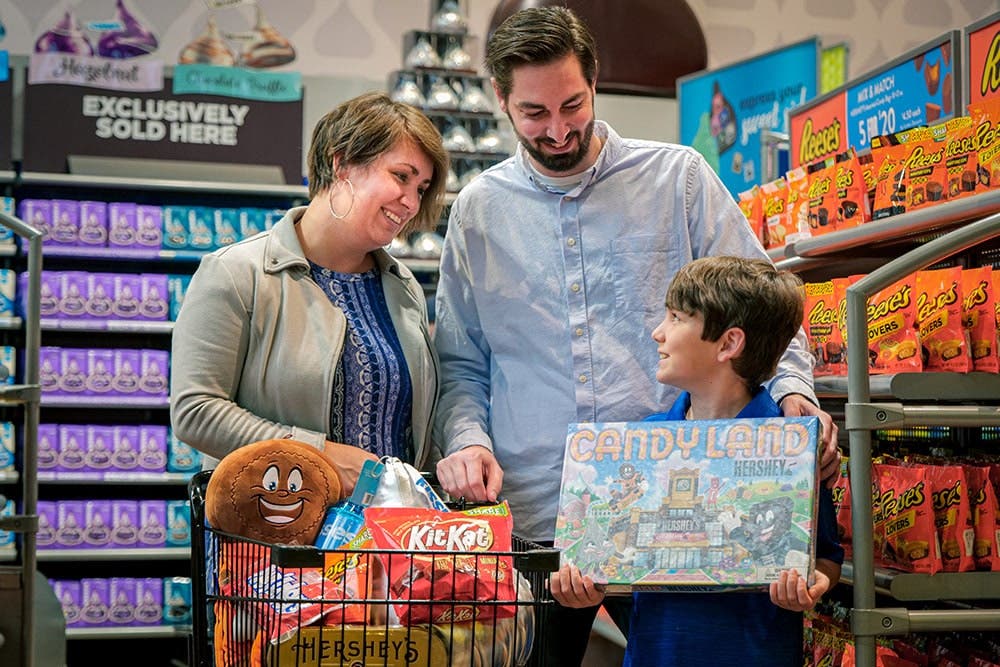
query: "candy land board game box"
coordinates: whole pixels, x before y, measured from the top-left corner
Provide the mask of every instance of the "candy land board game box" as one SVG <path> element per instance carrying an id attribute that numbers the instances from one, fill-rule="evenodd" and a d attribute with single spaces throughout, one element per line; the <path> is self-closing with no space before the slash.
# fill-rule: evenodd
<path id="1" fill-rule="evenodd" d="M 819 420 L 813 417 L 699 421 L 585 423 L 569 425 L 554 543 L 562 552 L 563 563 L 572 563 L 596 582 L 608 584 L 610 592 L 632 589 L 701 590 L 759 587 L 776 579 L 780 570 L 794 566 L 800 573 L 813 573 L 817 482 Z"/>

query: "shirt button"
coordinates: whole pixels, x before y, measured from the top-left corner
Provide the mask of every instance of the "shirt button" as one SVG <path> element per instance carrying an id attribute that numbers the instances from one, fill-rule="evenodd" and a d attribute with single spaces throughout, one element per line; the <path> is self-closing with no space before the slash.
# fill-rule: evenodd
<path id="1" fill-rule="evenodd" d="M 571 290 L 574 292 L 579 292 L 581 288 L 579 284 L 574 282 L 571 286 Z"/>
<path id="2" fill-rule="evenodd" d="M 570 237 L 567 241 L 568 246 L 572 247 L 576 245 L 576 243 L 575 238 Z"/>
<path id="3" fill-rule="evenodd" d="M 583 336 L 584 332 L 585 331 L 581 328 L 577 328 L 575 331 L 576 336 Z"/>
<path id="4" fill-rule="evenodd" d="M 579 377 L 579 381 L 582 383 L 586 383 L 587 381 L 587 376 L 582 374 Z"/>

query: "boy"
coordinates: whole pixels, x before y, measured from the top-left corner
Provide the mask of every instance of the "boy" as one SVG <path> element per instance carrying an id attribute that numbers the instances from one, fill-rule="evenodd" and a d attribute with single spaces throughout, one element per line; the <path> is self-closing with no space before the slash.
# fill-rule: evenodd
<path id="1" fill-rule="evenodd" d="M 668 412 L 651 415 L 647 420 L 722 419 L 782 416 L 781 411 L 761 384 L 773 374 L 779 358 L 801 325 L 803 314 L 802 282 L 793 274 L 778 271 L 769 261 L 728 256 L 695 259 L 677 273 L 666 293 L 666 317 L 653 332 L 660 358 L 656 371 L 657 381 L 684 389 Z M 823 485 L 820 489 L 816 542 L 816 569 L 812 586 L 795 569 L 783 571 L 778 581 L 770 584 L 768 595 L 758 591 L 717 594 L 634 592 L 625 665 L 631 667 L 659 665 L 714 666 L 732 664 L 801 666 L 802 662 L 802 611 L 814 607 L 819 598 L 839 580 L 843 551 L 836 539 L 836 526 L 830 490 Z M 585 607 L 597 604 L 605 597 L 602 588 L 568 564 L 552 577 L 550 585 L 554 599 L 568 607 Z M 723 641 L 714 640 L 720 628 L 727 638 Z"/>

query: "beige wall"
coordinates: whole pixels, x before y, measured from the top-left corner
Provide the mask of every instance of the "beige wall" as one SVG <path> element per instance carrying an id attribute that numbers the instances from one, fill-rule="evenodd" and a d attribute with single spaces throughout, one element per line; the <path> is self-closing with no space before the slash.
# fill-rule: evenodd
<path id="1" fill-rule="evenodd" d="M 849 77 L 855 77 L 951 28 L 958 28 L 1000 10 L 1000 0 L 688 0 L 707 37 L 710 67 L 719 67 L 817 34 L 827 44 L 847 41 L 851 51 Z M 295 45 L 299 58 L 290 66 L 304 74 L 306 86 L 306 133 L 320 116 L 333 105 L 363 90 L 386 88 L 388 73 L 402 66 L 404 33 L 429 26 L 432 0 L 257 0 L 266 18 Z M 14 53 L 29 53 L 40 30 L 55 24 L 68 9 L 87 21 L 113 18 L 113 0 L 0 0 L 0 18 L 8 31 L 0 46 Z M 676 103 L 663 99 L 600 95 L 597 112 L 625 135 L 672 141 L 677 133 Z M 163 60 L 173 63 L 181 47 L 203 30 L 207 16 L 205 0 L 126 0 L 126 5 L 158 30 Z M 466 43 L 475 63 L 481 64 L 482 45 L 496 0 L 460 0 L 468 15 L 471 38 Z M 221 29 L 232 34 L 247 30 L 254 24 L 253 8 L 249 5 L 214 12 Z M 621 3 L 623 12 L 628 10 L 625 0 L 608 0 Z"/>

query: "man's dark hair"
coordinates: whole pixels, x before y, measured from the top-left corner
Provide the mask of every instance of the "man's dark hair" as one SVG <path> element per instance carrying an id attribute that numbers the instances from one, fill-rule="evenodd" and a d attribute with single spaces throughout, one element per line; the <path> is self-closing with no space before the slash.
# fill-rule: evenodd
<path id="1" fill-rule="evenodd" d="M 570 9 L 560 6 L 523 9 L 511 15 L 494 31 L 486 46 L 485 64 L 487 70 L 494 79 L 503 99 L 507 98 L 511 91 L 513 69 L 521 65 L 544 65 L 560 60 L 570 54 L 575 55 L 580 64 L 584 76 L 589 84 L 593 85 L 596 79 L 598 68 L 596 43 L 593 35 L 583 21 Z"/>

